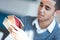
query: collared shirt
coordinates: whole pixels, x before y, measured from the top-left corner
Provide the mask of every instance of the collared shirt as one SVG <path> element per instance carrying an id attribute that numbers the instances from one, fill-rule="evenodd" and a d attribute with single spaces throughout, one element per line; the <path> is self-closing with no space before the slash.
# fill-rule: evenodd
<path id="1" fill-rule="evenodd" d="M 35 24 L 37 29 L 38 30 L 36 30 L 38 34 L 43 33 L 47 30 L 48 30 L 51 34 L 54 28 L 56 23 L 54 18 L 52 22 L 47 28 L 43 29 L 41 29 L 38 23 L 38 19 L 36 18 L 32 23 L 33 26 Z"/>

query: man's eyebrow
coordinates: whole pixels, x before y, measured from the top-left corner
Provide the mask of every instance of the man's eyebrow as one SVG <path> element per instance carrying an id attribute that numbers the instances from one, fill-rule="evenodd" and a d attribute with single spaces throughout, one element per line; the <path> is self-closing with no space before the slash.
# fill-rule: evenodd
<path id="1" fill-rule="evenodd" d="M 43 4 L 41 1 L 40 4 Z"/>

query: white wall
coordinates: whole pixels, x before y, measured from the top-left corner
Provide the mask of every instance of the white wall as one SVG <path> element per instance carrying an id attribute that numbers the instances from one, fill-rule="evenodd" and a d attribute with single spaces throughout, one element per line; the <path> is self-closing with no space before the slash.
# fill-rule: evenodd
<path id="1" fill-rule="evenodd" d="M 0 10 L 3 10 L 8 12 L 12 12 L 12 13 L 20 15 L 20 14 L 23 15 L 27 15 L 36 16 L 37 14 L 38 2 L 38 0 L 36 1 L 26 1 L 14 0 L 0 0 Z"/>

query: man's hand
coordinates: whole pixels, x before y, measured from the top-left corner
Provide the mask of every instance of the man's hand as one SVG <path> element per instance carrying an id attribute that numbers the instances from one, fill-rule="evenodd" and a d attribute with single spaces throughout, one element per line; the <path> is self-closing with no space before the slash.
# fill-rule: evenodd
<path id="1" fill-rule="evenodd" d="M 25 32 L 21 29 L 20 29 L 17 27 L 10 26 L 9 30 L 10 28 L 10 32 L 15 40 L 30 40 L 30 39 Z"/>
<path id="2" fill-rule="evenodd" d="M 22 30 L 23 26 L 23 22 L 22 24 L 21 20 L 19 20 L 16 16 L 12 15 L 13 16 L 9 16 L 4 20 L 3 24 L 5 25 L 8 30 L 12 35 L 15 40 L 30 40 L 26 33 Z"/>

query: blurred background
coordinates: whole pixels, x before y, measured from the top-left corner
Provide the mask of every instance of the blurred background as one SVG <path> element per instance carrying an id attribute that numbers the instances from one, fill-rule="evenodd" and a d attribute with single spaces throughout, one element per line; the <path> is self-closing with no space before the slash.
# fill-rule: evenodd
<path id="1" fill-rule="evenodd" d="M 6 12 L 11 12 L 8 14 L 12 14 L 13 13 L 14 14 L 28 16 L 26 15 L 33 16 L 37 16 L 37 11 L 38 5 L 40 0 L 0 0 L 0 10 Z"/>

